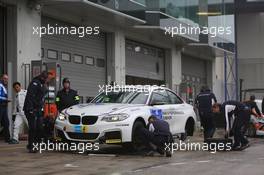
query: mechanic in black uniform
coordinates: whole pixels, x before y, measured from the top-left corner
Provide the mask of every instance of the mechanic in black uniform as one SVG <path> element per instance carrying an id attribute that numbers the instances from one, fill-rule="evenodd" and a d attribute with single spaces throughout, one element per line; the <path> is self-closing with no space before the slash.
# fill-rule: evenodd
<path id="1" fill-rule="evenodd" d="M 197 96 L 195 100 L 195 104 L 198 109 L 199 114 L 201 123 L 204 129 L 204 140 L 208 138 L 212 138 L 214 134 L 215 130 L 215 125 L 213 120 L 212 105 L 217 102 L 215 95 L 211 91 L 208 87 L 202 87 L 201 91 L 200 92 Z"/>
<path id="2" fill-rule="evenodd" d="M 253 115 L 256 115 L 256 117 L 261 117 L 262 115 L 262 114 L 257 105 L 255 101 L 255 97 L 256 96 L 252 95 L 250 96 L 250 100 L 248 101 L 243 102 L 249 107 L 250 107 Z"/>
<path id="3" fill-rule="evenodd" d="M 70 88 L 70 82 L 68 78 L 64 78 L 63 81 L 63 89 L 59 91 L 58 92 L 56 98 L 56 102 L 59 113 L 60 112 L 64 109 L 65 109 L 71 106 L 75 105 L 79 103 L 80 99 L 76 91 Z"/>
<path id="4" fill-rule="evenodd" d="M 212 109 L 213 113 L 218 113 L 220 112 L 224 114 L 226 119 L 226 132 L 227 130 L 226 136 L 228 137 L 230 133 L 231 129 L 234 135 L 234 143 L 232 147 L 233 150 L 241 150 L 245 149 L 250 146 L 249 145 L 249 141 L 245 138 L 243 128 L 246 124 L 247 126 L 250 121 L 250 117 L 251 109 L 246 104 L 236 101 L 227 101 L 222 104 L 214 104 Z M 235 118 L 233 122 L 232 123 L 232 119 L 233 115 Z"/>
<path id="5" fill-rule="evenodd" d="M 28 121 L 29 130 L 28 141 L 27 149 L 28 149 L 30 153 L 34 153 L 38 150 L 34 150 L 33 143 L 35 144 L 40 142 L 43 137 L 43 115 L 44 97 L 47 90 L 46 86 L 46 82 L 47 84 L 49 80 L 49 73 L 45 71 L 43 71 L 40 75 L 34 78 L 33 79 L 30 83 L 27 90 L 27 95 L 26 95 L 23 109 L 25 113 L 26 117 Z"/>
<path id="6" fill-rule="evenodd" d="M 155 151 L 162 155 L 166 154 L 166 157 L 171 157 L 171 150 L 165 150 L 165 143 L 172 143 L 173 141 L 172 135 L 170 131 L 169 125 L 166 121 L 158 119 L 158 118 L 152 115 L 149 119 L 148 122 L 147 128 L 141 128 L 140 134 L 141 132 L 141 138 L 144 144 L 147 148 L 149 152 L 145 155 L 149 156 L 153 156 Z"/>

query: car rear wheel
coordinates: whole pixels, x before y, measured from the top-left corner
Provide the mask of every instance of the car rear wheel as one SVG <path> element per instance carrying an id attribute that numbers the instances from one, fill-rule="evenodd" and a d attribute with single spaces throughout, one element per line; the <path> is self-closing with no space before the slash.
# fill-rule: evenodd
<path id="1" fill-rule="evenodd" d="M 186 123 L 185 128 L 185 132 L 180 134 L 180 138 L 179 139 L 183 141 L 185 141 L 188 137 L 189 136 L 193 136 L 194 128 L 194 122 L 192 118 L 189 118 Z"/>

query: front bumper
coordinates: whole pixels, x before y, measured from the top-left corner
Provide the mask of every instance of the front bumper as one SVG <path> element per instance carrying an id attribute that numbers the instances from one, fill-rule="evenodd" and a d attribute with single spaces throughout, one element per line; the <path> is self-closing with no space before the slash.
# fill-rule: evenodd
<path id="1" fill-rule="evenodd" d="M 115 122 L 111 122 L 97 121 L 95 124 L 91 125 L 85 125 L 79 124 L 77 125 L 69 123 L 66 119 L 65 121 L 56 120 L 55 124 L 54 135 L 55 139 L 60 140 L 64 140 L 82 142 L 90 142 L 95 143 L 95 142 L 111 144 L 115 144 L 125 142 L 131 142 L 132 130 L 132 126 L 125 121 Z"/>

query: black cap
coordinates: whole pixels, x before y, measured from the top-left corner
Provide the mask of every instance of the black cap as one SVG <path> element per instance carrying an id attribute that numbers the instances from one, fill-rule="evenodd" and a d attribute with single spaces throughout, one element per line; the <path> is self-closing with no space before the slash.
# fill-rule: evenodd
<path id="1" fill-rule="evenodd" d="M 251 101 L 255 101 L 255 95 L 251 95 L 250 98 Z"/>
<path id="2" fill-rule="evenodd" d="M 64 78 L 62 83 L 64 84 L 65 83 L 70 83 L 70 82 L 69 78 Z"/>

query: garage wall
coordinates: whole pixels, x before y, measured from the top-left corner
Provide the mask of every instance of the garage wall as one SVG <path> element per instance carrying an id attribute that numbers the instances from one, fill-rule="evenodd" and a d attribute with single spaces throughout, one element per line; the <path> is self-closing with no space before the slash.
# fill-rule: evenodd
<path id="1" fill-rule="evenodd" d="M 44 50 L 44 55 L 43 60 L 50 62 L 57 62 L 61 65 L 62 69 L 62 77 L 69 77 L 71 81 L 71 85 L 73 89 L 77 89 L 80 96 L 83 96 L 84 100 L 88 97 L 92 97 L 96 95 L 99 89 L 98 85 L 104 85 L 106 81 L 106 37 L 104 32 L 99 35 L 92 35 L 81 38 L 75 35 L 45 35 L 42 39 L 41 45 Z M 48 23 L 53 25 L 57 24 L 59 26 L 75 26 L 64 22 L 58 21 L 54 19 L 46 17 L 42 17 L 42 25 L 46 26 Z M 62 61 L 61 56 L 62 51 L 71 54 L 71 62 Z M 48 50 L 57 51 L 58 53 L 58 59 L 48 59 Z M 74 60 L 75 55 L 83 56 L 83 63 L 76 63 Z M 92 58 L 94 61 L 94 65 L 90 65 L 86 64 L 86 60 L 92 60 L 88 58 Z"/>
<path id="2" fill-rule="evenodd" d="M 164 80 L 165 78 L 164 72 L 165 56 L 165 51 L 162 49 L 140 43 L 135 42 L 130 40 L 126 40 L 126 75 L 131 76 L 156 80 Z M 137 52 L 136 50 L 138 46 L 139 50 Z"/>

